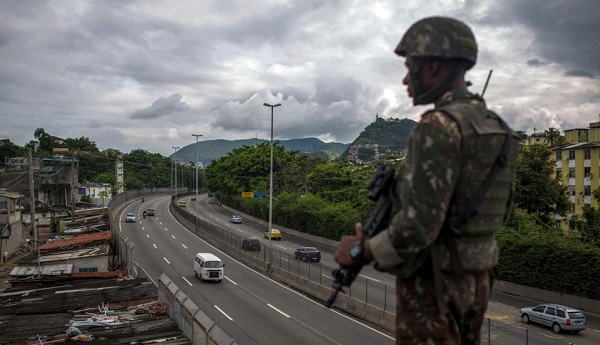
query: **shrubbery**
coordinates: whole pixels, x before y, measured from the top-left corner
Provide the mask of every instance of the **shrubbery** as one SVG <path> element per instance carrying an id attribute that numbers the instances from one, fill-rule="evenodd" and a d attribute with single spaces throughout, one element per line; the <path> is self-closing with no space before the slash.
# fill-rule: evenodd
<path id="1" fill-rule="evenodd" d="M 509 225 L 519 225 L 519 228 L 507 227 L 498 233 L 497 239 L 500 249 L 500 260 L 497 268 L 500 279 L 518 284 L 595 299 L 600 299 L 600 248 L 590 244 L 585 244 L 573 237 L 565 236 L 557 230 L 537 226 L 530 216 L 519 210 L 512 216 L 519 220 L 512 219 Z"/>

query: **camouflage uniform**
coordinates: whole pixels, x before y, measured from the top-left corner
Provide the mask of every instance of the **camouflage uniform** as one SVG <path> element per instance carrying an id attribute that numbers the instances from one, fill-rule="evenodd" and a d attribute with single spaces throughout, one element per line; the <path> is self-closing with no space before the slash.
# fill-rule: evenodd
<path id="1" fill-rule="evenodd" d="M 388 228 L 369 240 L 376 268 L 397 275 L 397 344 L 479 344 L 480 330 L 490 293 L 489 271 L 498 263 L 498 250 L 494 235 L 506 221 L 513 193 L 518 139 L 497 115 L 487 109 L 483 99 L 464 90 L 447 91 L 439 96 L 435 95 L 435 109 L 425 112 L 411 135 L 406 158 L 395 187 L 395 204 Z M 506 164 L 493 181 L 483 200 L 477 207 L 478 214 L 460 228 L 461 237 L 455 241 L 459 257 L 453 258 L 447 244 L 440 235 L 447 219 L 464 213 L 470 200 L 479 192 L 502 149 L 505 140 L 512 140 Z M 449 58 L 456 57 L 450 52 L 429 49 L 428 43 L 445 42 L 437 38 L 428 39 L 427 33 L 409 30 L 399 45 L 410 46 L 412 38 L 418 41 L 412 48 L 424 52 L 423 56 Z M 435 294 L 431 253 L 434 248 L 439 253 L 441 270 L 439 274 L 443 279 L 443 300 L 449 312 L 442 312 Z M 436 36 L 436 18 L 430 18 L 421 28 Z M 466 59 L 466 70 L 474 64 L 475 57 L 459 51 L 457 56 Z M 454 30 L 456 21 L 443 17 L 441 26 Z M 457 271 L 452 259 L 460 261 L 461 273 Z M 397 51 L 401 56 L 410 55 L 410 47 L 407 52 Z"/>

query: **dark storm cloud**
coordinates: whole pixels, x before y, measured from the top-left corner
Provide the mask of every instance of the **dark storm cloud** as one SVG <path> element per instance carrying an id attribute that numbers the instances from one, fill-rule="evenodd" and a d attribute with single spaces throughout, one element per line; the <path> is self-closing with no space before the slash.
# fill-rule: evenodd
<path id="1" fill-rule="evenodd" d="M 548 64 L 538 59 L 531 59 L 526 62 L 528 64 L 526 65 L 533 66 L 533 67 L 546 65 Z"/>
<path id="2" fill-rule="evenodd" d="M 149 107 L 135 111 L 129 118 L 136 119 L 149 119 L 156 118 L 176 112 L 183 111 L 189 109 L 189 105 L 181 101 L 182 96 L 178 94 L 174 94 L 168 97 L 162 97 L 157 100 Z"/>
<path id="3" fill-rule="evenodd" d="M 531 29 L 535 37 L 533 47 L 542 58 L 564 65 L 565 70 L 578 70 L 591 75 L 600 75 L 600 23 L 598 16 L 600 12 L 600 1 L 580 0 L 558 0 L 554 1 L 542 0 L 512 0 L 507 3 L 508 9 L 516 22 Z"/>
<path id="4" fill-rule="evenodd" d="M 588 71 L 577 69 L 573 69 L 565 72 L 565 75 L 570 76 L 586 77 L 591 79 L 595 79 L 595 78 L 594 74 L 593 74 Z"/>

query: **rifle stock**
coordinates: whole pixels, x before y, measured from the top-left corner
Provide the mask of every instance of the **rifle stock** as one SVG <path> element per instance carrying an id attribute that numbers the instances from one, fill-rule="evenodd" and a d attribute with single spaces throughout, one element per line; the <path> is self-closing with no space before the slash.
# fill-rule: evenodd
<path id="1" fill-rule="evenodd" d="M 369 184 L 368 198 L 379 203 L 377 205 L 363 229 L 365 237 L 370 238 L 383 230 L 387 227 L 390 212 L 392 204 L 390 197 L 390 193 L 394 182 L 394 169 L 390 167 L 380 167 L 371 180 Z M 346 286 L 349 287 L 358 275 L 361 269 L 367 263 L 360 263 L 351 267 L 340 267 L 332 272 L 334 281 L 333 286 L 334 290 L 324 305 L 329 308 L 333 305 L 337 296 L 340 291 L 344 292 L 342 287 Z"/>

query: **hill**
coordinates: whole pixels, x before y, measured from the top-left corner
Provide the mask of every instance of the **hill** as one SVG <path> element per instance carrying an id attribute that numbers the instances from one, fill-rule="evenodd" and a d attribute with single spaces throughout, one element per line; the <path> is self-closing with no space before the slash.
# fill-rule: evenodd
<path id="1" fill-rule="evenodd" d="M 403 156 L 407 146 L 410 135 L 417 122 L 409 119 L 404 119 L 392 118 L 384 119 L 378 116 L 375 121 L 367 126 L 354 141 L 351 143 L 343 154 L 344 157 L 348 157 L 349 160 L 359 163 L 378 159 L 382 155 L 394 155 Z"/>
<path id="2" fill-rule="evenodd" d="M 378 159 L 380 155 L 403 155 L 407 145 L 409 136 L 417 122 L 409 119 L 385 118 L 377 117 L 376 121 L 368 125 L 351 144 L 337 143 L 326 143 L 316 138 L 306 138 L 274 141 L 288 150 L 294 150 L 306 155 L 322 157 L 327 160 L 331 160 L 341 156 L 355 162 L 364 162 Z M 269 141 L 267 140 L 252 138 L 254 139 L 228 140 L 210 140 L 198 142 L 198 160 L 205 167 L 212 161 L 226 155 L 233 150 L 241 147 L 257 145 Z M 183 162 L 195 162 L 195 142 L 182 148 L 170 157 Z"/>
<path id="3" fill-rule="evenodd" d="M 304 138 L 300 139 L 278 140 L 273 141 L 289 150 L 293 150 L 298 151 L 302 154 L 313 155 L 318 155 L 325 158 L 332 159 L 342 154 L 347 148 L 349 144 L 337 143 L 326 143 L 316 138 Z M 198 160 L 206 167 L 211 161 L 227 155 L 232 150 L 246 146 L 252 146 L 269 141 L 267 140 L 252 138 L 254 139 L 230 140 L 222 140 L 224 139 L 202 141 L 198 142 Z M 171 157 L 183 162 L 195 162 L 195 142 L 182 148 L 170 156 Z"/>

